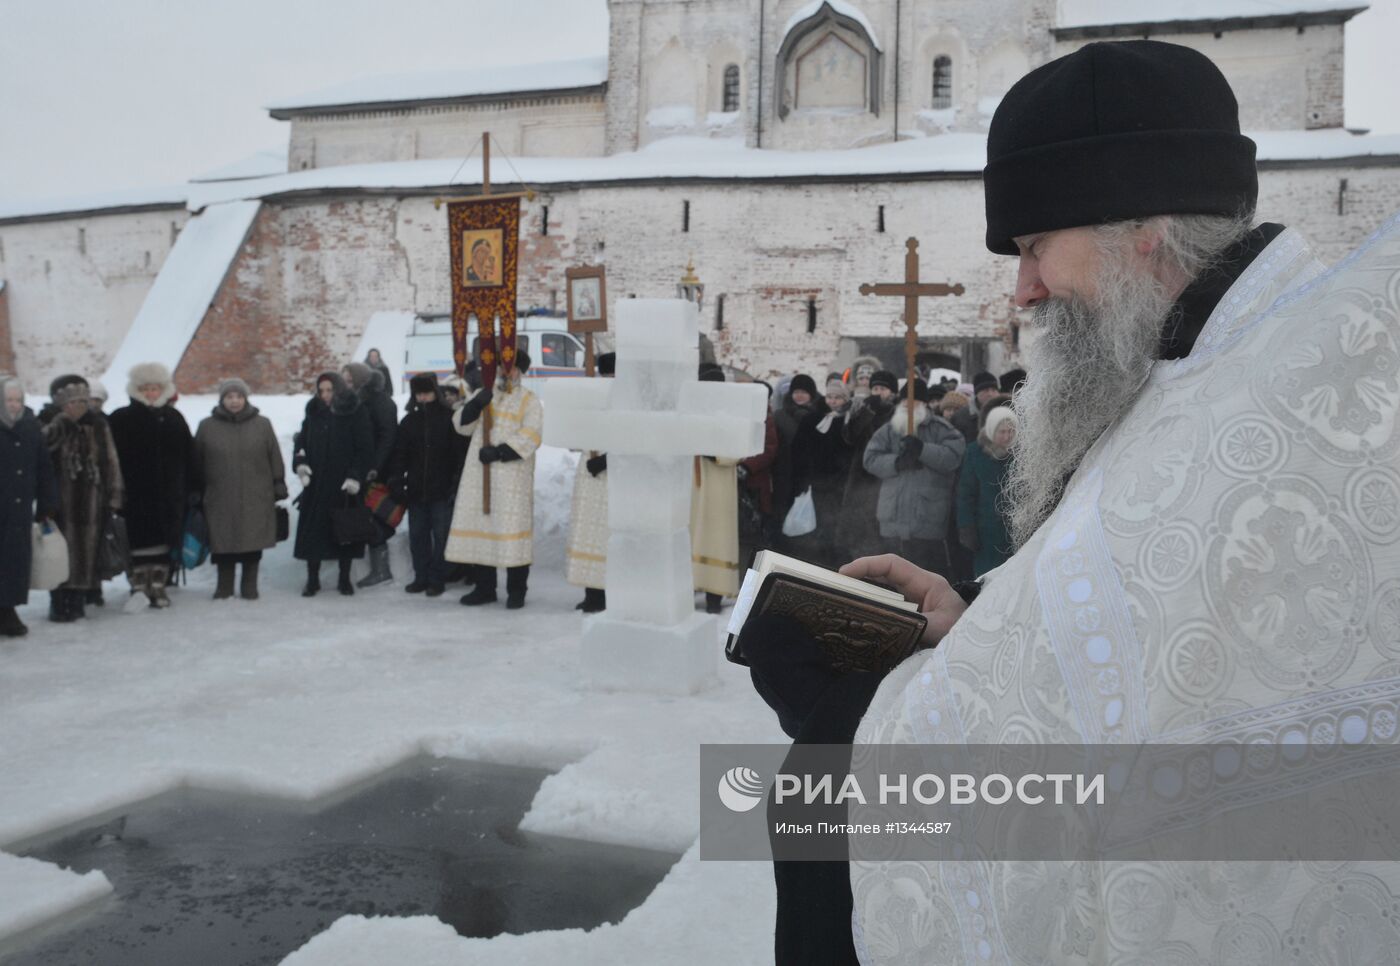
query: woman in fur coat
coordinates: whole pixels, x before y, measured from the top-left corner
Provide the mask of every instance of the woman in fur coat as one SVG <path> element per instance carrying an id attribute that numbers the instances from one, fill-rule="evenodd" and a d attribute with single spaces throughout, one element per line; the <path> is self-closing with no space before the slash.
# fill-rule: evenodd
<path id="1" fill-rule="evenodd" d="M 272 424 L 248 401 L 249 389 L 243 379 L 225 379 L 218 387 L 219 403 L 199 426 L 195 439 L 195 462 L 210 535 L 211 557 L 217 569 L 216 600 L 233 597 L 236 567 L 242 566 L 239 596 L 250 600 L 259 598 L 257 583 L 262 551 L 276 545 L 276 501 L 288 498 L 282 453 Z"/>
<path id="2" fill-rule="evenodd" d="M 43 433 L 59 488 L 59 509 L 57 521 L 67 544 L 70 568 L 69 579 L 51 593 L 50 619 L 57 622 L 69 622 L 83 617 L 87 592 L 102 585 L 96 561 L 108 514 L 121 512 L 123 501 L 123 477 L 111 431 L 105 416 L 89 410 L 89 384 L 79 375 L 60 376 L 51 383 L 52 405 L 46 408 L 49 418 Z"/>
<path id="3" fill-rule="evenodd" d="M 113 412 L 109 420 L 126 486 L 126 518 L 131 557 L 128 575 L 132 591 L 132 608 L 145 603 L 160 609 L 171 605 L 166 592 L 173 566 L 180 553 L 190 486 L 193 439 L 188 424 L 173 404 L 176 392 L 169 369 L 155 362 L 138 364 L 130 370 L 127 388 L 131 403 Z"/>
<path id="4" fill-rule="evenodd" d="M 319 567 L 323 559 L 339 560 L 338 590 L 343 596 L 355 593 L 351 577 L 351 562 L 364 555 L 364 544 L 340 545 L 336 539 L 330 511 L 357 503 L 374 459 L 374 444 L 369 414 L 356 393 L 348 388 L 339 374 L 329 371 L 318 376 L 316 395 L 308 402 L 302 428 L 295 437 L 293 465 L 302 486 L 294 556 L 307 564 L 307 581 L 302 596 L 311 597 L 320 591 Z"/>
<path id="5" fill-rule="evenodd" d="M 0 636 L 17 637 L 27 633 L 27 628 L 17 615 L 15 607 L 27 603 L 31 572 L 31 523 L 57 516 L 58 492 L 38 419 L 25 405 L 22 385 L 17 378 L 0 376 L 0 545 L 6 549 L 0 556 Z"/>

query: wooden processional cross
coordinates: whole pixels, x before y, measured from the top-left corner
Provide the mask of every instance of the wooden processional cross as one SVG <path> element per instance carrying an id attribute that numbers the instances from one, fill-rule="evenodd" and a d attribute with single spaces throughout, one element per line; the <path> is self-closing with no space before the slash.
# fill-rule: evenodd
<path id="1" fill-rule="evenodd" d="M 907 408 L 907 435 L 914 435 L 913 415 L 914 383 L 917 373 L 916 365 L 919 298 L 955 295 L 962 296 L 965 291 L 963 284 L 920 283 L 919 276 L 918 240 L 911 237 L 906 241 L 905 278 L 904 283 L 891 283 L 863 284 L 858 288 L 861 295 L 904 297 L 903 320 L 906 327 L 905 347 L 907 375 L 906 398 L 910 404 Z"/>

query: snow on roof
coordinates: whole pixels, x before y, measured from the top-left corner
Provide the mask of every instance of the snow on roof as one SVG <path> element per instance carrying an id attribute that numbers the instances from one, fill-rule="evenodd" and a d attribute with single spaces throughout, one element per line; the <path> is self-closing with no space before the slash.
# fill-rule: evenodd
<path id="1" fill-rule="evenodd" d="M 185 224 L 101 381 L 110 386 L 125 386 L 129 368 L 141 362 L 159 361 L 174 372 L 218 291 L 250 229 L 261 203 L 255 200 L 210 205 L 192 218 Z"/>
<path id="2" fill-rule="evenodd" d="M 281 112 L 375 103 L 395 103 L 439 100 L 463 97 L 593 87 L 603 84 L 607 77 L 607 56 L 603 55 L 573 60 L 459 70 L 408 73 L 361 78 L 305 95 L 281 100 L 266 107 L 275 116 Z"/>
<path id="3" fill-rule="evenodd" d="M 47 198 L 29 201 L 0 202 L 0 220 L 59 214 L 76 213 L 133 207 L 160 206 L 179 206 L 185 204 L 188 194 L 187 185 L 114 190 L 98 193 Z"/>
<path id="4" fill-rule="evenodd" d="M 794 13 L 789 19 L 780 34 L 780 42 L 786 38 L 796 26 L 818 13 L 823 6 L 829 6 L 836 13 L 854 20 L 861 25 L 877 50 L 883 50 L 874 28 L 863 12 L 844 0 L 813 0 Z"/>
<path id="5" fill-rule="evenodd" d="M 190 182 L 201 183 L 236 180 L 269 176 L 286 172 L 288 165 L 288 154 L 286 148 L 261 151 L 192 178 Z"/>
<path id="6" fill-rule="evenodd" d="M 978 134 L 953 133 L 857 149 L 818 151 L 776 151 L 747 148 L 737 139 L 679 137 L 660 140 L 639 151 L 605 157 L 573 158 L 515 158 L 513 163 L 521 182 L 534 186 L 703 178 L 712 179 L 757 180 L 777 178 L 864 177 L 949 173 L 980 173 L 985 164 L 986 137 Z M 264 198 L 288 193 L 364 189 L 433 188 L 452 186 L 476 186 L 482 181 L 479 157 L 463 163 L 460 159 L 438 159 L 341 166 L 293 172 L 269 178 L 191 186 L 190 209 L 234 199 Z M 1261 161 L 1329 160 L 1361 156 L 1400 156 L 1400 135 L 1354 135 L 1339 129 L 1312 131 L 1276 131 L 1252 133 Z M 493 185 L 517 184 L 508 167 L 493 167 Z"/>
<path id="7" fill-rule="evenodd" d="M 1169 0 L 1165 3 L 1160 0 L 1061 0 L 1057 27 L 1061 29 L 1119 24 L 1154 23 L 1189 20 L 1219 20 L 1237 18 L 1282 16 L 1350 10 L 1368 7 L 1366 0 Z"/>

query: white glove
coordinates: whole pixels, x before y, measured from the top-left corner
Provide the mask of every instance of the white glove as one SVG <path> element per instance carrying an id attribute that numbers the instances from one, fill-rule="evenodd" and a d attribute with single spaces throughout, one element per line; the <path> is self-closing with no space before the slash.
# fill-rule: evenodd
<path id="1" fill-rule="evenodd" d="M 342 491 L 347 493 L 352 496 L 358 495 L 360 491 L 361 487 L 359 482 L 353 479 L 347 478 L 343 483 L 341 487 Z"/>
<path id="2" fill-rule="evenodd" d="M 299 479 L 303 488 L 306 488 L 309 484 L 310 479 L 312 475 L 312 469 L 307 464 L 302 464 L 295 467 L 295 472 Z"/>

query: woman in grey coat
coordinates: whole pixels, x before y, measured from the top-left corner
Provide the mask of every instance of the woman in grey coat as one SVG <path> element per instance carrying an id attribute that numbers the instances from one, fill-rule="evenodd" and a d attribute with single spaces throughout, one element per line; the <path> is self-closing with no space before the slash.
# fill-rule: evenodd
<path id="1" fill-rule="evenodd" d="M 908 435 L 907 402 L 902 400 L 891 419 L 875 432 L 864 452 L 863 467 L 881 480 L 877 509 L 878 524 L 883 550 L 903 557 L 921 568 L 951 578 L 951 570 L 946 543 L 954 483 L 967 446 L 960 431 L 942 417 L 932 414 L 925 405 L 929 394 L 921 382 L 915 381 L 914 435 Z"/>
<path id="2" fill-rule="evenodd" d="M 282 454 L 272 424 L 248 401 L 249 389 L 243 379 L 225 379 L 218 387 L 219 403 L 200 424 L 195 438 L 195 462 L 205 515 L 209 526 L 211 557 L 217 568 L 217 584 L 214 599 L 232 598 L 237 565 L 243 565 L 239 596 L 248 600 L 258 599 L 258 571 L 263 550 L 276 544 L 275 502 L 288 497 Z"/>

